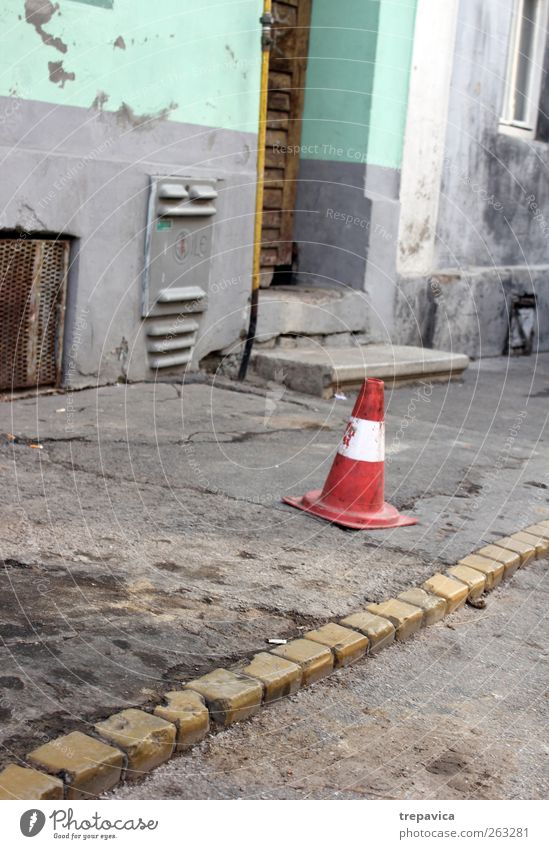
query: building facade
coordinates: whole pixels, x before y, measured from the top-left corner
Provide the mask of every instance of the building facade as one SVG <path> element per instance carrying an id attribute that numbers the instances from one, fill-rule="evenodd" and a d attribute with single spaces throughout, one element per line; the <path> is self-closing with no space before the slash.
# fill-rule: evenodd
<path id="1" fill-rule="evenodd" d="M 499 355 L 507 352 L 510 320 L 515 299 L 534 294 L 538 306 L 532 317 L 536 349 L 549 350 L 549 154 L 547 122 L 549 95 L 547 34 L 548 6 L 546 0 L 450 0 L 444 3 L 418 3 L 401 185 L 401 204 L 393 333 L 405 343 L 418 342 L 443 349 L 456 348 L 474 357 Z"/>
<path id="2" fill-rule="evenodd" d="M 2 54 L 0 129 L 2 147 L 0 235 L 16 240 L 18 250 L 7 256 L 0 272 L 4 304 L 8 293 L 25 276 L 15 268 L 28 258 L 31 241 L 56 238 L 68 241 L 70 255 L 66 284 L 60 379 L 65 385 L 154 377 L 155 342 L 186 359 L 189 348 L 170 348 L 190 321 L 199 328 L 192 349 L 195 364 L 208 350 L 233 343 L 243 329 L 250 285 L 260 53 L 258 47 L 258 0 L 215 4 L 209 13 L 202 0 L 163 0 L 155 5 L 141 0 L 62 0 L 58 4 L 37 0 L 1 0 Z M 209 250 L 207 279 L 215 292 L 205 292 L 207 305 L 192 300 L 165 305 L 155 320 L 144 317 L 143 294 L 151 179 L 163 176 L 216 184 L 214 237 Z M 20 371 L 35 377 L 37 364 L 29 364 L 23 338 L 31 321 L 17 319 L 18 303 L 2 320 L 11 327 L 10 340 L 18 365 L 3 381 L 21 386 Z M 192 287 L 194 273 L 202 259 L 189 253 L 181 267 L 182 285 Z M 147 331 L 153 320 L 162 332 L 150 342 Z M 50 333 L 57 318 L 48 312 Z M 35 360 L 43 347 L 39 338 Z"/>
<path id="3" fill-rule="evenodd" d="M 475 357 L 505 352 L 514 298 L 536 294 L 536 345 L 549 349 L 548 234 L 549 87 L 547 83 L 547 0 L 444 0 L 277 0 L 269 79 L 259 345 L 300 344 L 310 336 L 326 345 L 389 342 L 459 350 Z M 179 375 L 210 357 L 238 351 L 247 328 L 252 259 L 260 82 L 260 1 L 161 0 L 155 7 L 140 0 L 0 0 L 3 48 L 0 80 L 1 200 L 0 209 L 0 312 L 9 331 L 2 345 L 1 389 L 56 381 L 68 385 Z"/>

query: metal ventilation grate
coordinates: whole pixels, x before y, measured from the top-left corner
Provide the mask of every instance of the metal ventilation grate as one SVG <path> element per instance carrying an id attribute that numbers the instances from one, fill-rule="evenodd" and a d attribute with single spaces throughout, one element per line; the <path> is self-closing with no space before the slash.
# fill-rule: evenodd
<path id="1" fill-rule="evenodd" d="M 0 240 L 0 389 L 12 389 L 57 384 L 60 372 L 65 293 L 69 253 L 69 240 L 40 240 L 14 237 Z"/>

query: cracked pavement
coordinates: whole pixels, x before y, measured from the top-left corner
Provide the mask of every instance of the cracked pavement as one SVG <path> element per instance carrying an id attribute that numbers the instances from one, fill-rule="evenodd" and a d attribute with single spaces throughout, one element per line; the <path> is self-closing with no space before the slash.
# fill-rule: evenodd
<path id="1" fill-rule="evenodd" d="M 450 564 L 479 546 L 549 514 L 549 453 L 545 433 L 549 379 L 549 356 L 474 362 L 461 382 L 407 387 L 386 391 L 387 427 L 386 499 L 420 518 L 417 526 L 386 531 L 350 532 L 328 525 L 280 503 L 282 494 L 298 495 L 323 483 L 353 401 L 328 401 L 277 391 L 274 401 L 269 386 L 242 386 L 195 376 L 184 386 L 167 383 L 120 385 L 6 401 L 0 404 L 0 465 L 2 470 L 0 555 L 3 559 L 0 628 L 2 660 L 0 703 L 2 762 L 10 761 L 57 733 L 97 720 L 124 706 L 152 703 L 163 692 L 184 679 L 263 649 L 267 638 L 296 636 L 304 629 L 388 596 L 428 577 L 440 561 Z"/>

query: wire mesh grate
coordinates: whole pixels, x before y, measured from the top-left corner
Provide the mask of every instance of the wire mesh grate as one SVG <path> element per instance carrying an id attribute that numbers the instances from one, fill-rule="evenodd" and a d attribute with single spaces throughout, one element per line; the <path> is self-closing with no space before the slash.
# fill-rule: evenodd
<path id="1" fill-rule="evenodd" d="M 40 240 L 13 237 L 0 240 L 0 390 L 55 384 L 58 380 L 62 339 L 63 314 L 68 263 L 69 240 Z"/>

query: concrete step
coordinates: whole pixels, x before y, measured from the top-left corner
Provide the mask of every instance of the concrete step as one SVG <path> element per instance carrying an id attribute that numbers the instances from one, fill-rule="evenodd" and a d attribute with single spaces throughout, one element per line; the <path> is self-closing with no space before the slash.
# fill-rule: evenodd
<path id="1" fill-rule="evenodd" d="M 282 335 L 293 334 L 300 336 L 325 335 L 364 331 L 366 324 L 369 306 L 363 292 L 343 288 L 308 287 L 299 285 L 291 287 L 277 286 L 273 288 L 261 290 L 259 294 L 259 312 L 256 339 L 261 343 Z"/>
<path id="2" fill-rule="evenodd" d="M 410 346 L 395 346 L 384 344 L 371 344 L 344 348 L 323 348 L 275 349 L 256 353 L 253 358 L 253 367 L 257 374 L 266 379 L 281 383 L 296 391 L 326 398 L 332 397 L 335 392 L 358 389 L 366 377 L 381 378 L 389 384 L 398 386 L 422 380 L 442 382 L 459 377 L 469 364 L 469 358 L 464 354 L 440 351 Z"/>

